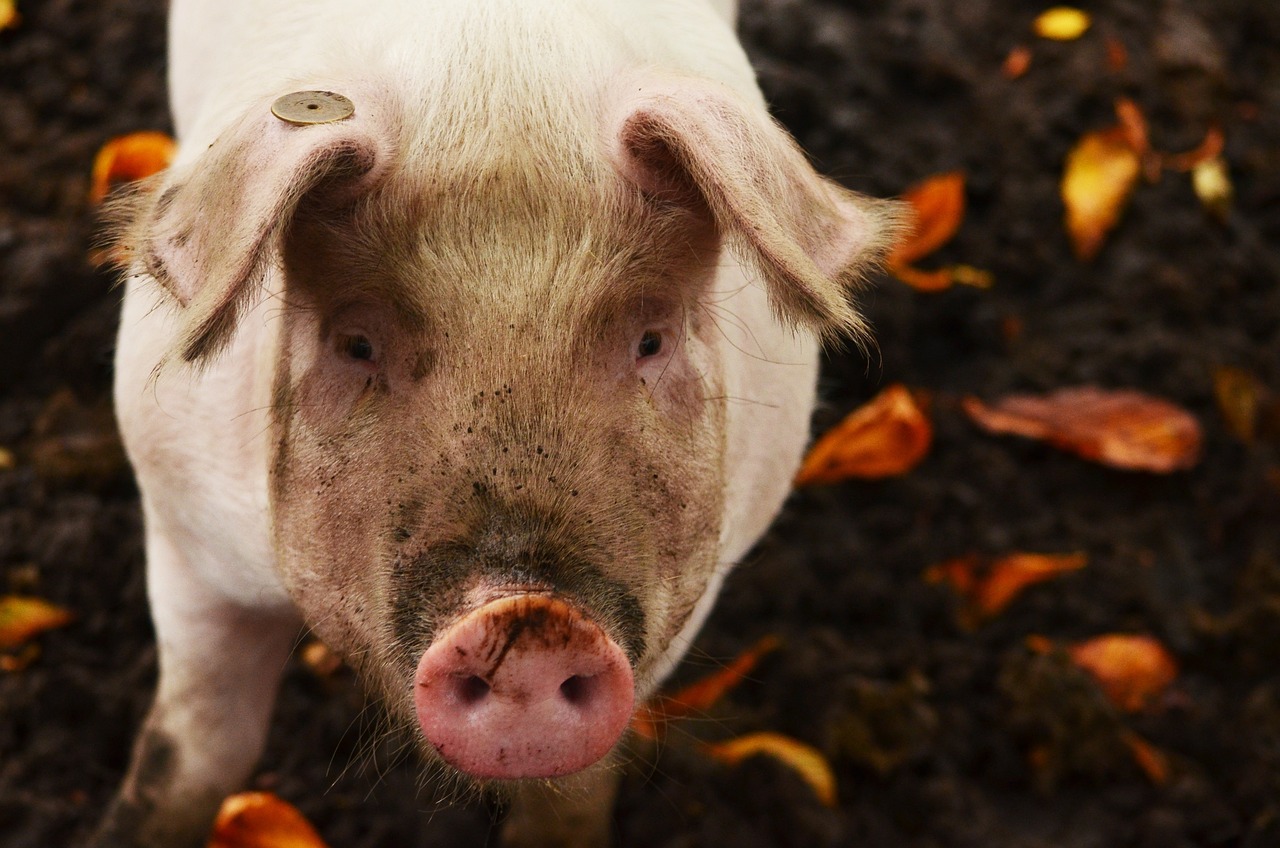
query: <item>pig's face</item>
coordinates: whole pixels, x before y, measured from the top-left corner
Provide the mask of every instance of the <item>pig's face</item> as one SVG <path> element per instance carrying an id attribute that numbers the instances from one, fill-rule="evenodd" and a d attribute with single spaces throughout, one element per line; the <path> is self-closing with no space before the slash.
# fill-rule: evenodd
<path id="1" fill-rule="evenodd" d="M 547 593 L 566 598 L 611 635 L 633 665 L 637 689 L 651 689 L 650 668 L 663 656 L 700 598 L 715 567 L 722 506 L 724 408 L 715 314 L 705 308 L 719 251 L 715 232 L 684 209 L 655 205 L 616 176 L 601 172 L 568 184 L 499 162 L 491 172 L 418 179 L 399 174 L 352 209 L 298 221 L 285 249 L 288 301 L 276 393 L 277 443 L 272 485 L 282 568 L 294 594 L 320 633 L 379 681 L 388 703 L 409 720 L 413 717 L 412 680 L 419 658 L 442 628 L 496 595 L 509 592 Z"/>
<path id="2" fill-rule="evenodd" d="M 448 123 L 428 142 L 412 134 L 437 124 L 411 120 L 381 93 L 359 98 L 355 116 L 335 123 L 293 127 L 252 111 L 200 157 L 132 204 L 125 242 L 180 310 L 173 358 L 203 365 L 218 355 L 265 278 L 282 303 L 265 348 L 275 349 L 271 487 L 278 571 L 312 626 L 351 660 L 408 726 L 419 725 L 430 749 L 467 773 L 482 777 L 547 777 L 584 768 L 615 745 L 639 696 L 651 691 L 718 567 L 725 498 L 726 374 L 746 352 L 724 342 L 718 322 L 739 320 L 716 303 L 723 287 L 747 284 L 721 247 L 726 244 L 768 294 L 777 320 L 825 337 L 861 326 L 845 292 L 888 241 L 888 213 L 816 176 L 792 142 L 754 105 L 713 82 L 660 78 L 621 81 L 549 120 L 540 111 L 495 122 L 483 110 Z"/>

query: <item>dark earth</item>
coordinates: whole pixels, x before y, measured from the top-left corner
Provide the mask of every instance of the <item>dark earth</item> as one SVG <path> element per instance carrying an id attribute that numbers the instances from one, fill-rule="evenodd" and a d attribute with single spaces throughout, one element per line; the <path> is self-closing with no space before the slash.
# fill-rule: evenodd
<path id="1" fill-rule="evenodd" d="M 1041 5 L 1010 0 L 888 0 L 876 4 L 747 0 L 741 31 L 776 113 L 826 172 L 867 193 L 890 196 L 928 175 L 960 168 L 968 175 L 969 215 L 954 242 L 922 265 L 964 262 L 995 273 L 995 287 L 924 294 L 884 277 L 863 300 L 879 341 L 870 359 L 851 351 L 827 359 L 819 431 L 893 381 L 932 393 L 937 440 L 924 464 L 901 478 L 804 489 L 731 581 L 699 644 L 670 685 L 696 680 L 770 633 L 784 644 L 711 711 L 677 725 L 658 750 L 636 746 L 616 810 L 620 846 L 936 846 L 950 848 L 1275 848 L 1280 832 L 1280 415 L 1263 421 L 1251 443 L 1233 435 L 1215 401 L 1214 374 L 1227 365 L 1280 393 L 1280 4 L 1271 0 L 1118 0 L 1088 4 L 1095 26 L 1075 43 L 1036 40 L 1029 28 Z M 0 34 L 0 444 L 14 457 L 0 473 L 0 593 L 37 594 L 76 612 L 74 623 L 39 637 L 27 668 L 0 673 L 0 843 L 7 848 L 76 846 L 116 788 L 155 679 L 155 653 L 145 600 L 137 493 L 110 429 L 109 386 L 119 292 L 91 260 L 96 214 L 86 198 L 93 154 L 108 138 L 139 129 L 166 129 L 163 4 L 152 0 L 26 0 L 20 25 Z M 398 755 L 348 671 L 324 677 L 295 660 L 286 676 L 268 749 L 254 780 L 301 808 L 333 848 L 495 845 L 499 805 L 491 800 L 437 806 L 416 764 Z M 1192 470 L 1165 475 L 1109 469 L 1035 442 L 983 434 L 960 412 L 958 400 L 1081 385 L 1139 389 L 1185 406 L 1205 429 L 1203 458 Z M 1094 263 L 1076 261 L 1063 231 L 1058 185 L 1065 154 L 1083 133 L 1112 125 L 1117 95 L 1142 105 L 1157 149 L 1187 151 L 1219 122 L 1237 198 L 1224 222 L 1205 212 L 1183 173 L 1139 186 L 1121 223 Z M 1147 633 L 1166 644 L 1181 666 L 1174 687 L 1140 714 L 1119 713 L 1061 653 L 1035 654 L 1025 638 L 1038 633 L 1063 645 L 1104 633 Z M 921 579 L 929 565 L 972 552 L 995 555 L 1016 551 L 1088 553 L 1088 568 L 1029 590 L 989 624 L 965 630 L 953 592 Z M 764 757 L 731 768 L 705 758 L 695 744 L 766 730 L 789 734 L 822 750 L 838 776 L 838 805 L 825 808 L 793 773 Z M 1159 784 L 1136 765 L 1122 739 L 1135 732 L 1169 757 L 1168 779 Z M 1034 48 L 1030 71 L 1015 82 L 1000 75 L 1002 59 L 1018 43 Z M 1107 37 L 1128 48 L 1126 69 L 1107 67 Z"/>

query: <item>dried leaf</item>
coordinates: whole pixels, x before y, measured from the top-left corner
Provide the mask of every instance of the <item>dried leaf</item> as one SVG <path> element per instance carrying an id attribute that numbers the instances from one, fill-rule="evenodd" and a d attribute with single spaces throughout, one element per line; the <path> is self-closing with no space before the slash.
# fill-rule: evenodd
<path id="1" fill-rule="evenodd" d="M 1129 145 L 1124 128 L 1115 127 L 1108 130 L 1086 134 L 1068 155 L 1061 185 L 1061 194 L 1066 210 L 1066 225 L 1076 256 L 1084 261 L 1095 257 L 1100 250 L 1107 233 L 1115 227 L 1141 170 L 1141 156 Z"/>
<path id="2" fill-rule="evenodd" d="M 1068 647 L 1068 653 L 1074 663 L 1093 676 L 1110 700 L 1120 709 L 1130 712 L 1140 711 L 1162 694 L 1178 675 L 1177 663 L 1162 644 L 1152 637 L 1142 635 L 1108 634 Z"/>
<path id="3" fill-rule="evenodd" d="M 1194 149 L 1183 154 L 1171 155 L 1167 157 L 1166 166 L 1172 170 L 1183 172 L 1193 172 L 1198 166 L 1221 157 L 1225 148 L 1225 137 L 1221 128 L 1216 125 L 1210 125 L 1202 142 Z"/>
<path id="4" fill-rule="evenodd" d="M 1163 164 L 1162 157 L 1151 148 L 1148 127 L 1145 116 L 1136 102 L 1126 97 L 1119 97 L 1115 103 L 1115 109 L 1119 124 L 1126 141 L 1142 162 L 1143 172 L 1148 182 L 1154 183 L 1159 180 Z"/>
<path id="5" fill-rule="evenodd" d="M 1021 78 L 1029 69 L 1033 56 L 1031 49 L 1024 45 L 1018 45 L 1011 50 L 1002 63 L 1001 70 L 1002 75 L 1008 79 L 1013 80 Z"/>
<path id="6" fill-rule="evenodd" d="M 722 669 L 693 683 L 671 695 L 661 697 L 638 710 L 632 720 L 631 727 L 637 734 L 650 739 L 657 739 L 664 733 L 666 722 L 711 708 L 729 691 L 739 685 L 754 668 L 762 657 L 776 649 L 781 643 L 776 636 L 766 636 L 736 658 Z"/>
<path id="7" fill-rule="evenodd" d="M 0 598 L 0 648 L 5 649 L 17 647 L 41 632 L 66 625 L 75 618 L 71 612 L 39 598 L 29 596 L 7 595 Z"/>
<path id="8" fill-rule="evenodd" d="M 879 478 L 903 474 L 915 467 L 926 455 L 932 443 L 932 426 L 907 389 L 899 383 L 888 387 L 868 403 L 853 412 L 834 428 L 822 436 L 810 451 L 795 481 L 796 485 L 831 483 L 850 478 Z"/>
<path id="9" fill-rule="evenodd" d="M 1194 191 L 1204 207 L 1219 221 L 1225 221 L 1229 214 L 1234 194 L 1233 186 L 1224 158 L 1218 157 L 1198 163 L 1191 172 Z"/>
<path id="10" fill-rule="evenodd" d="M 25 644 L 13 654 L 0 654 L 0 671 L 13 673 L 23 671 L 32 664 L 40 656 L 40 647 L 35 644 Z"/>
<path id="11" fill-rule="evenodd" d="M 15 457 L 12 451 L 7 448 L 0 447 L 0 471 L 8 470 L 14 467 L 16 463 Z"/>
<path id="12" fill-rule="evenodd" d="M 207 848 L 328 848 L 300 811 L 274 794 L 266 792 L 248 792 L 231 796 L 225 799 L 219 812 Z"/>
<path id="13" fill-rule="evenodd" d="M 21 21 L 21 17 L 17 11 L 15 0 L 0 0 L 0 30 L 15 28 Z"/>
<path id="14" fill-rule="evenodd" d="M 891 267 L 908 265 L 934 252 L 953 238 L 963 219 L 965 211 L 964 174 L 956 171 L 935 176 L 916 184 L 903 193 L 902 199 L 908 202 L 914 213 L 913 228 L 908 236 L 898 244 L 887 262 Z"/>
<path id="15" fill-rule="evenodd" d="M 1042 440 L 1090 460 L 1119 468 L 1165 473 L 1190 468 L 1199 460 L 1202 437 L 1200 425 L 1188 412 L 1170 402 L 1130 390 L 1105 390 L 1087 386 L 1059 390 L 1043 397 L 1024 395 L 1008 396 L 989 406 L 975 397 L 966 397 L 962 402 L 963 411 L 979 426 L 993 433 L 1009 433 Z"/>
<path id="16" fill-rule="evenodd" d="M 1112 73 L 1121 73 L 1127 68 L 1129 59 L 1128 52 L 1123 42 L 1113 36 L 1108 36 L 1106 40 L 1107 66 Z"/>
<path id="17" fill-rule="evenodd" d="M 343 660 L 326 645 L 317 639 L 312 639 L 300 649 L 299 656 L 302 663 L 314 674 L 319 677 L 325 678 L 333 676 L 343 665 Z"/>
<path id="18" fill-rule="evenodd" d="M 1242 369 L 1230 367 L 1221 367 L 1214 373 L 1214 386 L 1217 405 L 1229 431 L 1237 438 L 1246 443 L 1252 443 L 1256 437 L 1262 387 L 1256 378 Z"/>
<path id="19" fill-rule="evenodd" d="M 1122 740 L 1129 749 L 1136 763 L 1152 783 L 1158 786 L 1166 784 L 1168 780 L 1170 769 L 1167 756 L 1160 750 L 1132 731 L 1124 731 L 1121 736 Z"/>
<path id="20" fill-rule="evenodd" d="M 1028 587 L 1051 579 L 1064 573 L 1079 570 L 1087 564 L 1087 555 L 1079 553 L 1053 555 L 1019 552 L 1003 556 L 989 563 L 975 554 L 947 561 L 930 567 L 925 573 L 925 580 L 934 583 L 947 583 L 967 602 L 961 620 L 970 627 L 999 614 Z"/>
<path id="21" fill-rule="evenodd" d="M 97 204 L 103 200 L 114 185 L 147 177 L 168 167 L 177 148 L 173 139 L 164 133 L 152 131 L 142 131 L 115 138 L 106 143 L 99 151 L 94 161 L 89 199 L 91 203 Z"/>
<path id="22" fill-rule="evenodd" d="M 1045 11 L 1034 20 L 1033 29 L 1038 36 L 1048 39 L 1060 41 L 1068 41 L 1080 38 L 1091 27 L 1091 19 L 1088 14 L 1074 7 L 1060 6 Z"/>
<path id="23" fill-rule="evenodd" d="M 713 758 L 732 766 L 751 756 L 762 755 L 772 757 L 793 770 L 810 786 L 820 801 L 827 806 L 834 806 L 836 802 L 836 783 L 834 773 L 823 755 L 813 747 L 792 738 L 776 733 L 762 732 L 703 746 L 706 753 Z"/>

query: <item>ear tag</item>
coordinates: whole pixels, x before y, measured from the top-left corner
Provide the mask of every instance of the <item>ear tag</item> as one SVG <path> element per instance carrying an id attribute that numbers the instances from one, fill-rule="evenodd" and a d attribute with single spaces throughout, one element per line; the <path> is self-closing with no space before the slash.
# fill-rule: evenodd
<path id="1" fill-rule="evenodd" d="M 307 125 L 329 123 L 343 120 L 353 115 L 355 110 L 352 101 L 343 95 L 327 91 L 301 91 L 287 94 L 277 99 L 271 106 L 271 111 L 274 116 L 285 122 L 296 125 Z"/>

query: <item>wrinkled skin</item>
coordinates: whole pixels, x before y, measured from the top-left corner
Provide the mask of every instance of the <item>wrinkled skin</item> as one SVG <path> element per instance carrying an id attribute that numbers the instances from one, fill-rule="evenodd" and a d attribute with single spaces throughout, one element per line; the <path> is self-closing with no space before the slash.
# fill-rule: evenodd
<path id="1" fill-rule="evenodd" d="M 181 1 L 173 6 L 172 89 L 182 148 L 172 168 L 117 207 L 119 243 L 134 258 L 120 330 L 116 393 L 121 428 L 143 492 L 150 597 L 159 645 L 160 683 L 121 792 L 93 843 L 102 846 L 201 846 L 220 799 L 242 786 L 261 750 L 280 671 L 303 623 L 344 656 L 427 758 L 461 766 L 461 775 L 558 776 L 559 786 L 515 781 L 504 839 L 511 845 L 603 845 L 617 772 L 604 752 L 620 742 L 618 716 L 649 695 L 688 647 L 729 569 L 763 531 L 784 499 L 807 436 L 819 339 L 860 330 L 847 292 L 890 241 L 895 212 L 821 179 L 767 113 L 720 5 L 679 2 L 533 8 L 501 3 L 374 4 L 353 28 L 344 4 L 302 4 Z M 423 687 L 450 676 L 452 648 L 508 657 L 521 693 L 545 651 L 623 664 L 600 707 L 583 707 L 591 754 L 567 767 L 555 752 L 528 750 L 513 771 L 503 749 L 452 760 Z M 307 89 L 341 91 L 356 104 L 355 115 L 329 123 L 293 126 L 269 114 L 277 95 Z M 456 691 L 488 693 L 502 676 L 496 666 Z"/>

